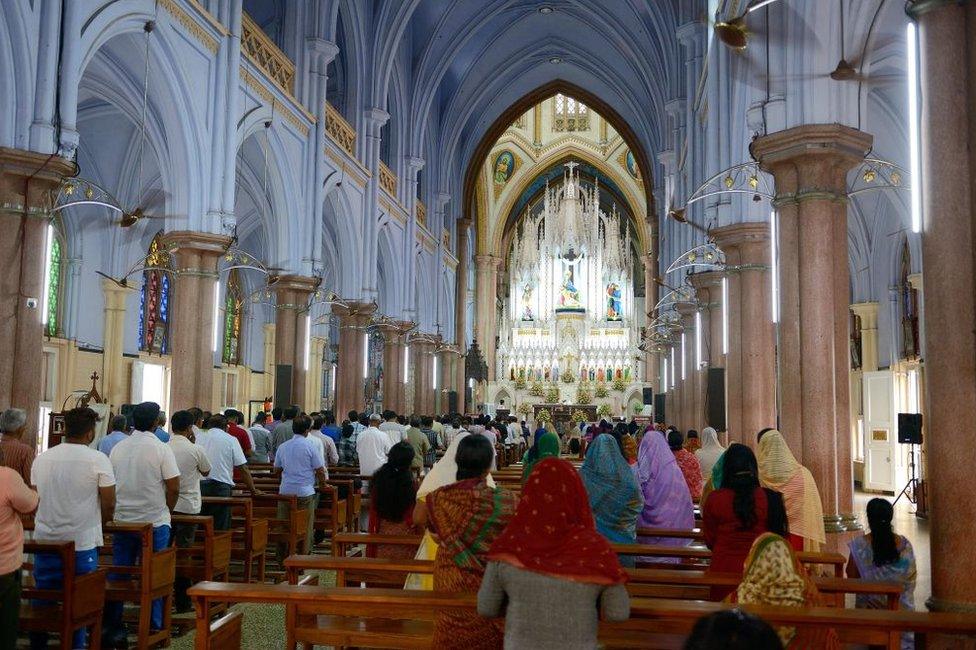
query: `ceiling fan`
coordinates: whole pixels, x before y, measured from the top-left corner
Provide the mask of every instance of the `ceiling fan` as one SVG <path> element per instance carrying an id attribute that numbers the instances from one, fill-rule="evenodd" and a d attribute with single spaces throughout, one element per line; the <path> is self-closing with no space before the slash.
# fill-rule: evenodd
<path id="1" fill-rule="evenodd" d="M 727 20 L 716 22 L 713 27 L 715 35 L 722 43 L 735 50 L 742 50 L 747 47 L 750 33 L 746 24 L 746 19 L 749 14 L 779 0 L 754 0 L 748 3 L 742 13 Z"/>

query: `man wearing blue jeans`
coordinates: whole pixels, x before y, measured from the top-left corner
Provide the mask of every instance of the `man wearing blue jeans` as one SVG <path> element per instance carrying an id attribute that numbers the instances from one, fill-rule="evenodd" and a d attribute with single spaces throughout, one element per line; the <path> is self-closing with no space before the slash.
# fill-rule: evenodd
<path id="1" fill-rule="evenodd" d="M 83 575 L 96 571 L 98 548 L 103 541 L 102 524 L 112 519 L 115 506 L 115 476 L 109 458 L 104 454 L 88 447 L 93 438 L 98 415 L 90 408 L 75 408 L 65 413 L 65 436 L 62 444 L 50 448 L 35 459 L 31 472 L 31 482 L 36 486 L 40 500 L 35 520 L 34 538 L 39 541 L 62 542 L 73 541 L 75 546 L 75 575 Z M 59 589 L 63 584 L 63 567 L 59 555 L 39 553 L 35 555 L 33 573 L 36 585 L 39 589 Z M 47 633 L 31 633 L 31 648 L 47 648 Z M 86 648 L 86 629 L 74 633 L 72 648 Z"/>
<path id="2" fill-rule="evenodd" d="M 172 449 L 154 434 L 155 426 L 161 408 L 153 402 L 144 402 L 135 407 L 132 414 L 134 426 L 133 434 L 113 448 L 110 458 L 117 482 L 115 521 L 126 523 L 153 523 L 153 550 L 158 551 L 169 547 L 171 528 L 171 515 L 179 496 L 179 469 Z M 113 564 L 117 566 L 134 566 L 140 559 L 141 544 L 138 535 L 115 533 L 113 537 Z M 126 643 L 127 634 L 122 622 L 123 603 L 119 602 L 106 603 L 104 614 L 106 643 L 115 646 Z M 163 598 L 153 600 L 150 627 L 155 631 L 163 628 Z M 126 578 L 126 576 L 109 574 L 109 580 Z"/>

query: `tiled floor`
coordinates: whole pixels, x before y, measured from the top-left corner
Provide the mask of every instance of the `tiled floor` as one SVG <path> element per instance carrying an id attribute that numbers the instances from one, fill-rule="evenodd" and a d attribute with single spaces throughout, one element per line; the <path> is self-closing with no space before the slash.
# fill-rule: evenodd
<path id="1" fill-rule="evenodd" d="M 895 507 L 895 514 L 893 525 L 895 532 L 908 538 L 912 543 L 916 559 L 917 573 L 917 580 L 915 592 L 915 600 L 916 610 L 925 611 L 925 602 L 931 594 L 930 548 L 929 541 L 929 521 L 914 516 L 914 506 L 903 497 Z M 867 502 L 872 498 L 879 495 L 857 492 L 855 496 L 855 507 L 861 522 L 866 528 L 866 519 L 865 510 Z"/>

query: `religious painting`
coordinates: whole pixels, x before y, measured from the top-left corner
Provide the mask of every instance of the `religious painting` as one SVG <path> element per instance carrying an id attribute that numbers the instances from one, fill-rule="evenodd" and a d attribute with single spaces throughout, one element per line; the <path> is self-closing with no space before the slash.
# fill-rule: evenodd
<path id="1" fill-rule="evenodd" d="M 515 159 L 512 152 L 507 150 L 500 153 L 496 158 L 494 164 L 493 178 L 496 185 L 504 185 L 511 177 L 515 169 Z"/>
<path id="2" fill-rule="evenodd" d="M 607 286 L 607 304 L 606 321 L 618 321 L 622 320 L 622 293 L 619 285 L 615 282 L 610 282 Z"/>
<path id="3" fill-rule="evenodd" d="M 641 174 L 632 151 L 628 148 L 616 158 L 618 164 L 625 168 L 632 178 L 638 182 L 642 182 Z"/>
<path id="4" fill-rule="evenodd" d="M 575 283 L 575 265 L 566 265 L 560 290 L 559 303 L 559 307 L 556 311 L 582 311 L 582 306 L 580 293 Z"/>
<path id="5" fill-rule="evenodd" d="M 528 284 L 523 288 L 521 302 L 522 307 L 521 314 L 521 321 L 534 321 L 534 315 L 532 307 L 533 301 L 533 287 Z"/>

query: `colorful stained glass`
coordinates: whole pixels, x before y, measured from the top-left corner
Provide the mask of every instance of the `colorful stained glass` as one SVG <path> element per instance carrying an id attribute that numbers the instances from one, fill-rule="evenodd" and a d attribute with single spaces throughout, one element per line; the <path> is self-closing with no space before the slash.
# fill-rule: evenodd
<path id="1" fill-rule="evenodd" d="M 56 237 L 52 237 L 50 255 L 50 260 L 48 272 L 49 281 L 47 289 L 48 295 L 45 334 L 50 337 L 58 336 L 58 328 L 59 296 L 61 276 L 62 252 L 62 247 L 60 242 Z"/>
<path id="2" fill-rule="evenodd" d="M 236 268 L 229 273 L 224 308 L 224 318 L 222 356 L 222 362 L 226 364 L 239 365 L 241 361 L 240 357 L 242 320 L 243 294 Z"/>
<path id="3" fill-rule="evenodd" d="M 149 352 L 168 353 L 168 325 L 170 309 L 170 279 L 166 273 L 155 269 L 147 269 L 143 274 L 143 283 L 140 300 L 139 336 L 140 350 Z M 150 245 L 147 257 L 148 266 L 162 266 L 167 262 L 168 254 L 161 244 L 161 234 L 157 234 Z"/>

